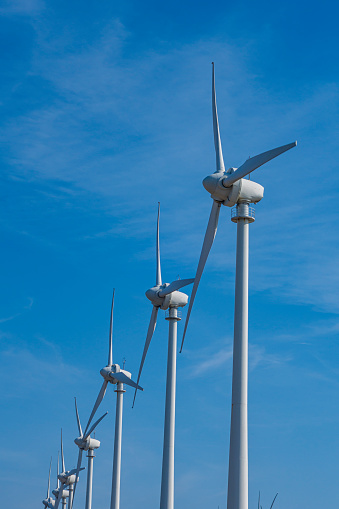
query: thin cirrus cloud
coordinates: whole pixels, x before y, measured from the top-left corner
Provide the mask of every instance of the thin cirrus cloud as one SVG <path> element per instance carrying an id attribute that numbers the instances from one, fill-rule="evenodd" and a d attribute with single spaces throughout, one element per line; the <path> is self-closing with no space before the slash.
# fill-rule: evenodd
<path id="1" fill-rule="evenodd" d="M 148 203 L 157 201 L 164 188 L 172 207 L 170 221 L 164 213 L 161 226 L 166 235 L 164 257 L 179 256 L 184 265 L 191 265 L 200 249 L 210 201 L 199 181 L 214 168 L 214 159 L 210 107 L 210 56 L 214 55 L 216 62 L 219 118 L 226 165 L 241 164 L 248 154 L 252 155 L 280 143 L 301 137 L 301 142 L 291 155 L 285 155 L 256 172 L 256 178 L 265 185 L 265 201 L 257 206 L 260 222 L 252 239 L 252 256 L 257 270 L 251 277 L 252 288 L 261 291 L 279 289 L 282 298 L 337 313 L 339 309 L 335 296 L 339 277 L 339 270 L 334 260 L 325 265 L 321 263 L 328 251 L 339 248 L 328 224 L 326 207 L 319 207 L 315 195 L 334 191 L 328 184 L 331 168 L 335 166 L 335 151 L 324 150 L 324 144 L 334 149 L 333 117 L 326 114 L 332 105 L 334 113 L 338 102 L 338 89 L 333 83 L 318 85 L 310 93 L 283 101 L 257 86 L 255 77 L 246 68 L 238 45 L 217 41 L 200 41 L 165 52 L 150 52 L 126 59 L 123 55 L 130 34 L 118 20 L 108 25 L 93 43 L 60 55 L 40 25 L 36 27 L 39 46 L 31 63 L 30 74 L 47 83 L 54 98 L 50 103 L 9 120 L 2 137 L 11 150 L 7 160 L 17 174 L 31 180 L 47 181 L 53 179 L 71 183 L 77 189 L 110 199 L 109 213 L 115 221 L 114 227 L 94 232 L 83 237 L 84 241 L 113 235 L 142 236 L 152 228 L 139 228 L 135 217 L 150 214 Z M 217 237 L 206 270 L 231 270 L 230 260 L 224 258 L 224 242 Z M 322 148 L 310 144 L 314 134 L 313 117 L 322 128 Z M 320 165 L 329 169 L 318 181 Z M 204 202 L 197 208 L 194 196 L 204 197 Z M 184 199 L 188 213 L 183 215 L 181 203 Z M 57 41 L 57 45 L 67 45 L 67 39 Z M 239 122 L 246 111 L 246 124 Z M 225 71 L 232 67 L 232 77 Z"/>
<path id="2" fill-rule="evenodd" d="M 32 16 L 42 11 L 44 7 L 44 3 L 40 0 L 5 0 L 2 7 L 0 9 L 0 15 L 25 15 Z"/>
<path id="3" fill-rule="evenodd" d="M 31 74 L 48 83 L 56 95 L 51 104 L 31 111 L 10 121 L 3 136 L 11 149 L 10 164 L 21 175 L 33 180 L 60 179 L 92 193 L 115 198 L 110 212 L 119 219 L 123 204 L 128 205 L 125 225 L 150 202 L 155 200 L 163 188 L 175 204 L 185 196 L 186 207 L 194 208 L 187 233 L 188 219 L 174 206 L 170 223 L 164 215 L 164 227 L 169 226 L 167 257 L 176 250 L 186 264 L 190 263 L 201 245 L 201 232 L 206 221 L 205 211 L 195 206 L 193 197 L 197 190 L 204 194 L 207 209 L 209 197 L 199 187 L 201 178 L 213 169 L 214 161 L 210 113 L 210 70 L 206 65 L 211 54 L 221 63 L 217 67 L 217 82 L 224 83 L 217 92 L 225 160 L 239 165 L 246 156 L 237 156 L 247 150 L 253 155 L 276 144 L 276 140 L 291 141 L 291 129 L 305 138 L 293 154 L 259 171 L 257 178 L 268 187 L 267 197 L 277 195 L 271 184 L 272 177 L 278 186 L 294 173 L 299 183 L 302 178 L 301 155 L 306 156 L 302 147 L 311 135 L 305 127 L 315 114 L 322 124 L 322 112 L 337 103 L 338 91 L 331 83 L 319 87 L 303 98 L 285 103 L 257 88 L 254 79 L 242 63 L 237 46 L 214 41 L 200 42 L 162 53 L 145 53 L 138 58 L 123 60 L 122 55 L 130 34 L 117 20 L 106 28 L 93 44 L 61 56 L 46 38 L 42 27 L 38 33 L 39 42 L 46 52 L 46 58 L 33 57 Z M 308 304 L 338 312 L 335 295 L 339 273 L 335 263 L 325 266 L 320 263 L 328 246 L 329 231 L 324 210 L 317 210 L 317 223 L 310 226 L 306 218 L 318 205 L 311 202 L 308 210 L 298 204 L 312 196 L 312 175 L 318 174 L 317 162 L 324 154 L 316 151 L 307 163 L 307 176 L 297 188 L 290 187 L 289 205 L 281 195 L 275 204 L 275 215 L 265 215 L 265 228 L 260 231 L 260 257 L 252 283 L 257 290 L 281 288 L 281 295 Z M 119 227 L 119 221 L 117 227 L 92 233 L 88 238 L 105 237 L 117 234 L 141 235 L 138 228 Z M 222 243 L 216 241 L 209 264 L 215 268 L 225 266 Z M 234 121 L 254 98 L 258 107 L 249 109 L 245 126 Z M 133 194 L 144 198 L 131 201 L 128 179 L 133 174 Z M 332 146 L 331 121 L 325 134 L 327 144 Z M 225 69 L 232 67 L 232 78 L 224 76 Z M 330 167 L 333 156 L 327 155 L 326 167 Z M 254 258 L 259 248 L 253 238 Z M 230 100 L 236 92 L 239 103 Z M 182 241 L 188 234 L 191 238 L 189 243 Z M 178 226 L 180 220 L 179 232 L 175 235 L 174 226 Z M 187 190 L 192 185 L 192 192 L 187 197 Z M 277 233 L 277 216 L 281 225 Z M 191 167 L 195 175 L 193 184 Z M 182 185 L 178 187 L 178 177 Z"/>

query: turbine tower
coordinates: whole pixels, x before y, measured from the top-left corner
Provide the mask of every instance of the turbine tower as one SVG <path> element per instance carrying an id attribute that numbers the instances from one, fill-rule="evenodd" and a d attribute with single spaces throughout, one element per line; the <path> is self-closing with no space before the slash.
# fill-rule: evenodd
<path id="1" fill-rule="evenodd" d="M 101 369 L 100 374 L 105 379 L 101 388 L 88 421 L 86 428 L 84 432 L 84 436 L 89 435 L 88 430 L 91 422 L 97 410 L 105 395 L 108 383 L 117 386 L 115 392 L 117 393 L 116 412 L 114 449 L 113 464 L 111 501 L 110 509 L 119 509 L 120 505 L 120 489 L 121 467 L 121 454 L 122 432 L 123 396 L 125 391 L 124 384 L 131 386 L 137 390 L 144 390 L 140 386 L 131 379 L 131 373 L 123 369 L 117 364 L 113 364 L 113 344 L 112 340 L 114 300 L 115 291 L 114 289 L 112 300 L 110 320 L 109 342 L 108 365 Z M 81 464 L 80 451 L 79 450 L 78 470 Z"/>
<path id="2" fill-rule="evenodd" d="M 98 419 L 86 434 L 83 434 L 79 416 L 77 407 L 76 398 L 75 399 L 75 407 L 79 436 L 74 441 L 79 449 L 78 462 L 76 472 L 80 471 L 81 464 L 83 451 L 88 451 L 88 466 L 87 481 L 86 496 L 85 509 L 91 509 L 92 505 L 92 496 L 93 474 L 93 469 L 94 451 L 100 447 L 100 441 L 97 440 L 90 437 L 90 435 L 101 421 L 107 414 L 107 412 Z M 74 493 L 75 495 L 75 490 L 77 482 L 76 481 L 74 488 Z M 73 500 L 69 507 L 72 509 Z"/>
<path id="3" fill-rule="evenodd" d="M 186 279 L 173 281 L 171 284 L 166 283 L 162 283 L 160 259 L 159 232 L 160 204 L 159 202 L 158 209 L 156 247 L 156 285 L 150 289 L 146 291 L 146 297 L 152 302 L 153 306 L 152 312 L 138 375 L 137 384 L 139 382 L 149 345 L 156 326 L 157 315 L 159 308 L 165 310 L 169 309 L 166 319 L 169 323 L 168 353 L 167 370 L 165 415 L 162 471 L 161 490 L 160 509 L 173 509 L 174 505 L 174 449 L 175 427 L 176 371 L 177 333 L 177 322 L 181 319 L 177 309 L 186 305 L 188 301 L 188 296 L 177 290 L 194 282 L 194 279 Z M 134 405 L 136 394 L 135 392 L 133 404 Z"/>
<path id="4" fill-rule="evenodd" d="M 249 224 L 254 221 L 254 209 L 249 205 L 258 203 L 263 197 L 264 187 L 250 180 L 243 178 L 262 165 L 281 154 L 296 146 L 296 142 L 285 145 L 263 153 L 247 160 L 238 168 L 231 168 L 226 171 L 223 158 L 217 111 L 215 88 L 214 64 L 212 64 L 212 104 L 214 139 L 216 155 L 216 172 L 204 179 L 203 184 L 205 188 L 211 195 L 213 203 L 199 261 L 187 315 L 181 347 L 182 349 L 193 304 L 204 267 L 214 240 L 217 228 L 221 204 L 230 207 L 237 206 L 232 211 L 231 220 L 237 224 L 236 276 L 235 281 L 234 338 L 233 353 L 232 402 L 230 440 L 228 486 L 227 509 L 248 509 L 248 420 L 247 416 L 248 362 L 248 269 L 249 247 Z"/>

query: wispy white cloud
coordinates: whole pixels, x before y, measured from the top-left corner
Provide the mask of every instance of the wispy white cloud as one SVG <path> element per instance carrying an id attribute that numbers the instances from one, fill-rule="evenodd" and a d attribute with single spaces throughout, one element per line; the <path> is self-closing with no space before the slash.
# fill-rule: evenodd
<path id="1" fill-rule="evenodd" d="M 199 351 L 194 355 L 193 365 L 188 372 L 188 378 L 197 378 L 207 373 L 212 373 L 213 371 L 217 371 L 227 365 L 231 368 L 233 356 L 233 346 L 228 346 L 220 349 L 216 353 L 211 353 L 210 347 Z M 270 367 L 285 364 L 293 360 L 292 356 L 280 353 L 281 354 L 271 354 L 266 351 L 265 347 L 250 343 L 249 344 L 249 350 L 248 354 L 249 358 L 249 370 L 252 371 L 259 367 Z"/>
<path id="2" fill-rule="evenodd" d="M 192 378 L 196 378 L 208 372 L 212 373 L 211 372 L 223 366 L 232 359 L 232 349 L 228 348 L 226 349 L 222 349 L 214 354 L 210 355 L 207 359 L 196 364 L 191 370 L 189 377 Z"/>
<path id="3" fill-rule="evenodd" d="M 2 7 L 0 7 L 0 15 L 28 15 L 30 16 L 35 15 L 43 10 L 44 6 L 44 2 L 41 0 L 4 0 Z"/>
<path id="4" fill-rule="evenodd" d="M 20 311 L 22 312 L 15 313 L 7 317 L 1 318 L 0 319 L 0 323 L 4 323 L 8 321 L 10 321 L 22 315 L 24 311 Z M 24 306 L 24 310 L 31 310 L 33 306 L 34 302 L 34 299 L 30 297 L 28 297 L 28 304 Z"/>
<path id="5" fill-rule="evenodd" d="M 56 355 L 51 355 L 50 359 L 41 358 L 36 354 L 26 348 L 12 347 L 2 351 L 0 355 L 2 365 L 6 367 L 1 373 L 2 384 L 7 386 L 8 390 L 2 394 L 2 398 L 20 398 L 28 390 L 36 389 L 49 392 L 53 384 L 64 383 L 72 383 L 75 377 L 84 377 L 86 373 L 77 366 L 65 363 L 61 357 Z M 17 373 L 18 366 L 22 366 L 20 377 L 13 377 L 13 373 Z M 55 352 L 55 346 L 50 344 L 50 345 Z"/>
<path id="6" fill-rule="evenodd" d="M 314 305 L 319 310 L 339 312 L 337 293 L 339 270 L 334 257 L 327 257 L 339 248 L 338 240 L 331 232 L 327 209 L 318 205 L 333 195 L 333 170 L 336 160 L 335 112 L 338 106 L 338 86 L 329 83 L 297 96 L 294 102 L 271 96 L 246 69 L 241 47 L 218 40 L 201 41 L 164 52 L 144 52 L 133 58 L 124 58 L 124 52 L 130 35 L 118 19 L 109 23 L 95 42 L 67 52 L 60 52 L 69 42 L 66 36 L 51 40 L 42 24 L 36 27 L 39 46 L 29 74 L 46 82 L 55 95 L 48 105 L 31 111 L 9 123 L 2 137 L 10 149 L 9 163 L 16 173 L 28 179 L 70 182 L 74 193 L 83 191 L 100 196 L 106 213 L 112 217 L 112 227 L 94 232 L 78 240 L 101 239 L 116 235 L 139 238 L 153 234 L 154 222 L 145 220 L 150 215 L 149 204 L 155 203 L 164 196 L 171 205 L 171 213 L 162 215 L 162 255 L 164 259 L 180 258 L 183 268 L 197 262 L 211 203 L 200 182 L 209 171 L 213 171 L 214 159 L 210 107 L 210 66 L 211 56 L 217 63 L 218 105 L 226 164 L 238 165 L 248 156 L 301 136 L 301 142 L 291 155 L 284 155 L 260 170 L 260 182 L 265 184 L 265 199 L 258 205 L 257 222 L 251 229 L 251 260 L 255 268 L 250 280 L 252 290 L 278 292 L 287 301 Z M 228 248 L 234 249 L 235 230 L 221 225 L 206 269 L 226 274 L 233 269 L 233 257 L 225 257 L 225 234 Z M 311 124 L 315 117 L 322 128 L 321 150 L 316 143 Z M 222 210 L 220 223 L 230 215 L 227 208 Z M 331 215 L 333 222 L 339 214 L 332 206 Z M 154 256 L 149 249 L 144 256 Z M 320 170 L 325 164 L 327 172 Z M 334 113 L 325 115 L 332 108 Z"/>
<path id="7" fill-rule="evenodd" d="M 269 367 L 281 365 L 291 362 L 294 358 L 290 355 L 282 354 L 274 354 L 268 353 L 264 347 L 251 343 L 249 345 L 249 370 L 252 371 L 259 367 Z"/>
<path id="8" fill-rule="evenodd" d="M 10 321 L 19 316 L 20 316 L 21 313 L 18 313 L 4 318 L 0 318 L 0 323 L 4 323 L 8 321 Z"/>

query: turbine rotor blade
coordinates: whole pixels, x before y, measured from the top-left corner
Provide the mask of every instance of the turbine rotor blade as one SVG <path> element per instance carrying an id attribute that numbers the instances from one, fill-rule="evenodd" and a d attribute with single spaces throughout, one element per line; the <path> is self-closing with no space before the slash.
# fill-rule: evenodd
<path id="1" fill-rule="evenodd" d="M 75 400 L 75 406 L 77 422 L 78 426 L 79 436 L 82 437 L 83 435 L 83 434 L 82 430 L 79 416 L 77 406 L 76 397 L 74 398 Z"/>
<path id="2" fill-rule="evenodd" d="M 161 268 L 160 259 L 160 245 L 159 232 L 160 212 L 160 202 L 158 202 L 158 209 L 157 228 L 156 249 L 156 259 L 157 263 L 156 274 L 156 284 L 157 286 L 162 284 Z"/>
<path id="3" fill-rule="evenodd" d="M 270 509 L 272 509 L 276 499 L 278 495 L 278 493 L 277 493 L 274 498 L 272 504 L 271 503 Z"/>
<path id="4" fill-rule="evenodd" d="M 91 427 L 89 431 L 87 431 L 86 435 L 82 438 L 85 440 L 87 439 L 89 435 L 93 432 L 96 427 L 101 421 L 108 413 L 107 411 L 106 413 L 101 416 Z"/>
<path id="5" fill-rule="evenodd" d="M 225 167 L 223 157 L 221 141 L 219 127 L 216 98 L 215 85 L 215 81 L 214 62 L 212 62 L 212 106 L 213 124 L 214 140 L 216 156 L 216 164 L 217 172 L 225 172 Z"/>
<path id="6" fill-rule="evenodd" d="M 293 148 L 297 145 L 297 141 L 271 150 L 270 150 L 248 159 L 233 173 L 226 176 L 222 181 L 223 187 L 229 187 L 239 180 L 247 175 L 256 169 L 274 158 L 287 151 Z"/>
<path id="7" fill-rule="evenodd" d="M 168 286 L 159 292 L 159 297 L 163 297 L 173 292 L 190 284 L 194 283 L 194 278 L 190 279 L 183 279 L 174 281 Z"/>
<path id="8" fill-rule="evenodd" d="M 112 366 L 113 364 L 113 351 L 112 342 L 113 322 L 113 316 L 114 302 L 115 290 L 114 288 L 113 293 L 111 308 L 110 323 L 109 342 L 109 349 L 108 362 L 108 366 Z"/>
<path id="9" fill-rule="evenodd" d="M 57 467 L 57 486 L 56 488 L 58 489 L 60 484 L 58 476 L 59 474 L 59 450 L 58 452 Z"/>
<path id="10" fill-rule="evenodd" d="M 104 396 L 106 391 L 108 382 L 105 379 L 98 395 L 97 399 L 95 403 L 84 432 L 85 436 L 92 420 Z"/>
<path id="11" fill-rule="evenodd" d="M 63 448 L 62 431 L 62 427 L 61 429 L 61 452 L 62 468 L 62 472 L 65 472 L 65 464 L 64 459 Z"/>
<path id="12" fill-rule="evenodd" d="M 69 477 L 77 473 L 78 475 L 78 469 L 76 468 L 75 468 L 70 471 L 69 472 L 68 477 Z M 83 467 L 79 468 L 79 472 L 86 469 L 84 468 L 86 467 Z"/>
<path id="13" fill-rule="evenodd" d="M 124 373 L 121 371 L 117 373 L 112 373 L 110 376 L 120 382 L 135 388 L 143 391 L 144 389 L 132 380 Z"/>
<path id="14" fill-rule="evenodd" d="M 149 346 L 151 340 L 156 326 L 157 316 L 159 307 L 153 306 L 151 317 L 145 342 L 144 349 L 141 361 L 137 380 L 136 384 L 138 385 L 146 356 Z M 136 387 L 132 406 L 133 409 L 134 405 L 137 391 Z"/>
<path id="15" fill-rule="evenodd" d="M 70 509 L 72 509 L 75 495 L 76 487 L 78 482 L 78 478 L 81 467 L 82 457 L 83 449 L 79 449 L 78 462 L 77 461 L 76 475 L 76 479 L 74 484 L 73 495 L 70 507 Z"/>
<path id="16" fill-rule="evenodd" d="M 48 499 L 50 495 L 50 480 L 51 472 L 52 460 L 52 456 L 50 462 L 49 474 L 48 481 L 47 496 L 46 498 Z"/>
<path id="17" fill-rule="evenodd" d="M 181 354 L 189 320 L 195 297 L 199 284 L 207 259 L 214 240 L 217 229 L 220 210 L 221 203 L 214 200 L 207 228 L 204 239 L 200 257 L 195 278 L 188 309 L 185 324 L 183 336 L 181 345 L 180 350 Z"/>

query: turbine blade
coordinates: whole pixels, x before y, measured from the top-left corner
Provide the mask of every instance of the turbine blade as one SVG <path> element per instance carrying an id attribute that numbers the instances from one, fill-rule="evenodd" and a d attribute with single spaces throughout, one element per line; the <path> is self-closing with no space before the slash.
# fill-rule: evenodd
<path id="1" fill-rule="evenodd" d="M 272 504 L 271 503 L 270 509 L 272 509 L 276 499 L 278 495 L 278 493 L 277 493 L 274 498 Z"/>
<path id="2" fill-rule="evenodd" d="M 101 416 L 91 427 L 89 431 L 87 431 L 87 432 L 83 438 L 85 440 L 87 439 L 89 435 L 93 432 L 96 427 L 101 421 L 108 413 L 107 411 L 106 413 Z"/>
<path id="3" fill-rule="evenodd" d="M 159 292 L 159 297 L 163 297 L 173 292 L 190 284 L 194 283 L 194 278 L 192 279 L 185 279 L 173 281 L 171 284 Z"/>
<path id="4" fill-rule="evenodd" d="M 62 497 L 63 487 L 64 489 L 64 485 L 62 482 L 59 489 L 58 497 L 55 503 L 54 509 L 58 509 L 59 504 Z"/>
<path id="5" fill-rule="evenodd" d="M 77 461 L 76 475 L 76 479 L 74 485 L 73 493 L 73 497 L 71 503 L 70 509 L 72 509 L 74 501 L 75 494 L 76 488 L 78 481 L 79 471 L 80 473 L 81 467 L 82 457 L 83 449 L 79 449 L 78 462 Z"/>
<path id="6" fill-rule="evenodd" d="M 141 361 L 137 380 L 136 384 L 138 385 L 146 356 L 149 346 L 151 340 L 156 326 L 157 316 L 159 307 L 153 306 L 151 317 L 149 325 L 147 334 L 143 353 Z M 136 387 L 135 391 L 132 408 L 134 407 L 135 400 L 137 391 Z"/>
<path id="7" fill-rule="evenodd" d="M 121 370 L 120 372 L 109 375 L 120 382 L 135 388 L 143 391 L 144 389 L 132 380 L 124 373 Z"/>
<path id="8" fill-rule="evenodd" d="M 108 382 L 105 379 L 101 388 L 96 401 L 93 408 L 92 412 L 90 416 L 85 430 L 84 433 L 86 436 L 87 431 L 92 420 L 104 396 L 106 391 Z"/>
<path id="9" fill-rule="evenodd" d="M 228 176 L 226 175 L 222 181 L 223 187 L 229 187 L 239 180 L 247 175 L 256 169 L 274 158 L 287 151 L 293 148 L 297 145 L 297 141 L 271 150 L 270 150 L 248 159 L 233 173 Z"/>
<path id="10" fill-rule="evenodd" d="M 216 98 L 215 83 L 214 61 L 212 64 L 212 106 L 213 124 L 214 140 L 216 156 L 216 164 L 217 172 L 225 172 L 225 167 L 223 157 L 221 141 L 219 127 Z"/>
<path id="11" fill-rule="evenodd" d="M 57 487 L 56 487 L 58 490 L 60 483 L 58 478 L 59 472 L 59 450 L 58 452 L 57 467 Z"/>
<path id="12" fill-rule="evenodd" d="M 61 429 L 61 452 L 62 468 L 62 472 L 65 472 L 65 464 L 64 459 L 63 448 L 62 431 L 62 427 Z"/>
<path id="13" fill-rule="evenodd" d="M 220 210 L 221 203 L 214 200 L 207 228 L 204 239 L 201 253 L 194 282 L 185 323 L 184 331 L 181 345 L 180 352 L 181 353 L 188 325 L 189 320 L 195 297 L 202 274 L 211 248 L 214 240 L 217 229 Z"/>
<path id="14" fill-rule="evenodd" d="M 52 458 L 51 456 L 50 464 L 49 473 L 48 482 L 47 495 L 47 499 L 49 498 L 50 494 L 50 482 L 51 470 L 52 462 Z"/>
<path id="15" fill-rule="evenodd" d="M 113 294 L 111 308 L 110 323 L 109 342 L 109 349 L 108 362 L 108 366 L 112 366 L 113 364 L 113 353 L 112 342 L 113 322 L 113 317 L 114 301 L 115 289 L 113 289 Z"/>
<path id="16" fill-rule="evenodd" d="M 158 202 L 158 209 L 157 228 L 156 249 L 156 258 L 157 262 L 156 277 L 156 284 L 157 286 L 162 284 L 161 270 L 160 259 L 160 247 L 159 232 L 160 212 L 160 202 Z"/>
<path id="17" fill-rule="evenodd" d="M 70 473 L 68 475 L 70 476 L 74 474 L 78 474 L 80 471 L 85 470 L 85 467 L 81 467 L 80 469 L 79 467 L 79 472 L 77 468 L 75 468 L 68 472 Z"/>
<path id="18" fill-rule="evenodd" d="M 81 436 L 82 438 L 83 434 L 82 430 L 79 416 L 77 406 L 76 397 L 74 398 L 75 400 L 75 406 L 77 422 L 79 434 L 80 438 Z"/>

